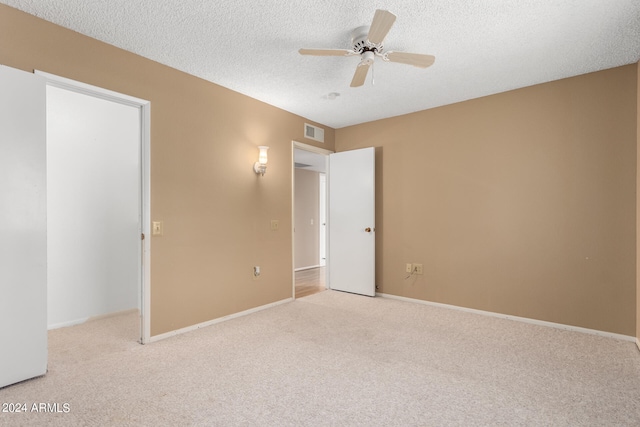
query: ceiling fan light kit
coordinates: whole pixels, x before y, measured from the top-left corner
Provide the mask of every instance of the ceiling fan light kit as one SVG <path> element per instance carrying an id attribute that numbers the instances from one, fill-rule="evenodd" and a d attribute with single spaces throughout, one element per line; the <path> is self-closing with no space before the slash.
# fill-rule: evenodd
<path id="1" fill-rule="evenodd" d="M 361 55 L 361 62 L 357 65 L 350 87 L 358 87 L 364 84 L 369 69 L 373 64 L 376 56 L 381 57 L 384 61 L 401 63 L 421 68 L 425 68 L 433 64 L 436 58 L 431 55 L 392 51 L 384 52 L 384 39 L 396 20 L 396 16 L 389 11 L 378 9 L 375 13 L 372 23 L 370 27 L 364 26 L 356 28 L 352 33 L 351 40 L 351 49 L 300 49 L 299 53 L 303 55 L 320 56 L 348 56 Z"/>

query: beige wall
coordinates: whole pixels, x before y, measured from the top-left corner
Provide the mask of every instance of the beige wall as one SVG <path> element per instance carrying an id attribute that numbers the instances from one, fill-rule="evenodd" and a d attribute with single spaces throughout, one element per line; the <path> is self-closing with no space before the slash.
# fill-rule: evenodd
<path id="1" fill-rule="evenodd" d="M 325 145 L 304 139 L 302 118 L 202 80 L 0 5 L 0 64 L 31 71 L 37 69 L 151 101 L 152 220 L 164 220 L 165 236 L 152 239 L 151 328 L 155 335 L 290 297 L 291 293 L 291 140 L 332 149 L 344 150 L 374 145 L 377 149 L 377 278 L 382 292 L 631 335 L 640 330 L 640 316 L 636 321 L 636 215 L 636 145 L 640 145 L 638 126 L 638 76 L 636 64 L 404 116 L 337 130 L 325 128 Z M 270 145 L 268 173 L 259 179 L 250 171 L 260 144 Z M 425 276 L 403 281 L 405 262 L 424 263 Z M 253 282 L 250 273 L 254 265 L 262 266 L 262 278 Z M 280 231 L 269 231 L 270 219 L 280 219 Z"/>
<path id="2" fill-rule="evenodd" d="M 295 250 L 295 268 L 313 267 L 319 265 L 319 172 L 296 168 L 294 177 L 295 183 L 294 203 L 295 219 L 295 228 L 294 242 Z"/>
<path id="3" fill-rule="evenodd" d="M 0 64 L 29 71 L 37 69 L 151 101 L 151 220 L 164 220 L 164 236 L 152 238 L 151 248 L 151 334 L 156 335 L 287 298 L 292 297 L 292 223 L 291 212 L 292 140 L 319 145 L 303 138 L 303 123 L 307 120 L 229 90 L 65 29 L 0 4 Z M 264 177 L 258 178 L 251 168 L 258 155 L 257 145 L 270 145 L 268 171 Z M 334 131 L 325 127 L 325 149 L 333 149 Z M 259 280 L 252 280 L 253 265 L 261 265 L 262 275 Z M 279 232 L 270 231 L 270 219 L 280 220 Z"/>
<path id="4" fill-rule="evenodd" d="M 637 68 L 635 64 L 397 117 L 336 130 L 336 150 L 343 151 L 368 146 L 377 146 L 377 286 L 384 293 L 636 336 L 636 137 Z M 404 263 L 423 263 L 425 275 L 404 281 Z"/>

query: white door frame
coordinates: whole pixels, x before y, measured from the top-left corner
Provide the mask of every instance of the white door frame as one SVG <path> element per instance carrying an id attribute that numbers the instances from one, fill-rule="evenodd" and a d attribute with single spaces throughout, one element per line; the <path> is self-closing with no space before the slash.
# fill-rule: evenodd
<path id="1" fill-rule="evenodd" d="M 298 149 L 322 155 L 326 157 L 327 167 L 329 155 L 335 152 L 333 151 L 310 145 L 295 141 L 292 141 L 291 156 L 291 181 L 292 185 L 291 189 L 292 199 L 292 207 L 291 218 L 295 220 L 295 150 Z M 292 241 L 292 258 L 291 262 L 292 278 L 292 296 L 295 300 L 295 237 L 294 226 L 295 221 L 292 221 L 291 229 Z M 329 244 L 328 246 L 329 233 L 328 233 L 330 225 L 328 221 L 328 212 L 326 212 L 325 217 L 327 220 L 327 226 L 325 227 L 326 257 L 326 267 L 327 269 L 330 262 Z M 330 278 L 326 274 L 326 288 L 330 290 Z M 328 166 L 325 172 L 328 181 Z M 326 197 L 328 198 L 328 185 L 327 187 Z M 328 209 L 328 203 L 326 203 L 324 208 Z"/>
<path id="2" fill-rule="evenodd" d="M 328 202 L 327 191 L 328 187 L 327 178 L 327 170 L 324 172 L 319 174 L 319 194 L 320 198 L 319 203 L 319 207 L 320 211 L 319 216 L 319 227 L 320 231 L 319 242 L 320 246 L 319 253 L 319 265 L 322 267 L 326 266 L 327 256 L 327 226 L 328 222 L 327 217 L 328 213 L 327 210 Z"/>
<path id="3" fill-rule="evenodd" d="M 141 187 L 140 216 L 140 233 L 145 237 L 142 241 L 142 259 L 140 283 L 141 287 L 141 343 L 146 345 L 150 340 L 150 213 L 150 102 L 145 100 L 72 80 L 37 70 L 33 72 L 46 78 L 46 84 L 52 86 L 126 105 L 135 107 L 140 109 L 141 149 L 140 157 Z"/>

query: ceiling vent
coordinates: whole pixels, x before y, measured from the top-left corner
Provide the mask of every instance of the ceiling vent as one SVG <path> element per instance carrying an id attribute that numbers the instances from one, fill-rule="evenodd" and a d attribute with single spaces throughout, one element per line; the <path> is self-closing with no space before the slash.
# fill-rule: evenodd
<path id="1" fill-rule="evenodd" d="M 304 126 L 304 134 L 305 138 L 311 139 L 320 142 L 324 143 L 324 129 L 322 129 L 322 128 L 305 123 Z"/>

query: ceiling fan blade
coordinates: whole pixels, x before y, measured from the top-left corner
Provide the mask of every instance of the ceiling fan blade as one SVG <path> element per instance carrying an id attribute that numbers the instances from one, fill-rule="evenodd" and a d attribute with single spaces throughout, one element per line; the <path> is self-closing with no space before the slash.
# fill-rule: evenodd
<path id="1" fill-rule="evenodd" d="M 357 55 L 358 53 L 352 50 L 342 49 L 306 49 L 302 48 L 304 49 L 299 49 L 299 53 L 302 55 L 323 56 L 346 56 Z"/>
<path id="2" fill-rule="evenodd" d="M 434 56 L 430 55 L 402 52 L 389 51 L 383 55 L 383 59 L 387 61 L 401 63 L 415 66 L 421 68 L 426 68 L 433 64 L 435 60 Z"/>
<path id="3" fill-rule="evenodd" d="M 352 87 L 358 87 L 363 85 L 365 81 L 368 71 L 371 65 L 371 62 L 361 62 L 357 67 L 350 85 Z"/>
<path id="4" fill-rule="evenodd" d="M 386 36 L 396 20 L 396 16 L 392 13 L 388 11 L 384 10 L 378 9 L 375 13 L 372 23 L 369 30 L 368 37 L 368 41 L 373 44 L 377 45 L 383 42 Z"/>

